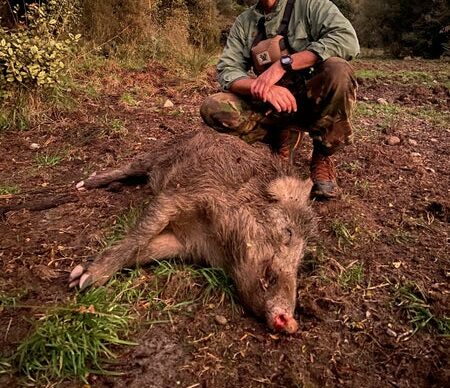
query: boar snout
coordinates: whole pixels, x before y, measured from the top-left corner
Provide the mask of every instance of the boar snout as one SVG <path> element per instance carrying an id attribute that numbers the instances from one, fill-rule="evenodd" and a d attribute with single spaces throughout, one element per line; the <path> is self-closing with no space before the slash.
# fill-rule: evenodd
<path id="1" fill-rule="evenodd" d="M 298 324 L 296 320 L 292 317 L 292 315 L 286 313 L 282 313 L 274 316 L 270 318 L 269 327 L 273 327 L 274 330 L 291 334 L 295 333 L 298 329 Z"/>

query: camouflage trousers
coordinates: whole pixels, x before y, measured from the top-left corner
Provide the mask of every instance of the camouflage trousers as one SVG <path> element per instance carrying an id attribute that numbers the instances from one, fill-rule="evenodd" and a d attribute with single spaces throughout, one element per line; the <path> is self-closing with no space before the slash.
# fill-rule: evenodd
<path id="1" fill-rule="evenodd" d="M 227 92 L 214 94 L 206 98 L 200 109 L 201 115 L 206 124 L 218 131 L 235 135 L 250 143 L 257 141 L 263 141 L 276 148 L 287 141 L 294 143 L 297 139 L 299 131 L 308 132 L 314 143 L 323 155 L 330 155 L 352 141 L 352 128 L 350 120 L 356 99 L 357 82 L 352 67 L 345 60 L 333 57 L 306 71 L 293 73 L 290 79 L 283 79 L 279 84 L 288 88 L 296 98 L 298 110 L 294 113 L 277 113 L 273 107 L 269 104 L 253 100 L 249 97 L 240 96 Z"/>

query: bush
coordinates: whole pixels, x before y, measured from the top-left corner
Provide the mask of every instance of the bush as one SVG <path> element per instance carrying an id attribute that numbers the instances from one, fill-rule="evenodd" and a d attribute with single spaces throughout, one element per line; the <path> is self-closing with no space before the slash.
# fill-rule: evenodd
<path id="1" fill-rule="evenodd" d="M 69 33 L 69 29 L 77 16 L 76 2 L 71 0 L 58 1 L 50 0 L 45 4 L 40 5 L 32 4 L 27 7 L 27 11 L 16 27 L 11 29 L 0 26 L 0 86 L 3 91 L 15 87 L 23 87 L 31 88 L 45 86 L 52 86 L 61 82 L 66 66 L 68 56 L 81 36 Z"/>
<path id="2" fill-rule="evenodd" d="M 70 55 L 76 46 L 80 36 L 69 33 L 78 21 L 78 13 L 79 5 L 78 0 L 49 0 L 45 3 L 27 5 L 24 14 L 19 17 L 19 8 L 15 9 L 13 14 L 15 23 L 9 27 L 0 24 L 0 130 L 8 129 L 12 127 L 23 129 L 37 118 L 49 112 L 64 100 L 64 88 Z"/>

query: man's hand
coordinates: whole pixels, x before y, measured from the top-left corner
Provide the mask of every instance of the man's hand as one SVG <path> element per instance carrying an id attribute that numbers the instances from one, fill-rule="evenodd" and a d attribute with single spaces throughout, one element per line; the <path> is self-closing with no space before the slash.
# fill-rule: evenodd
<path id="1" fill-rule="evenodd" d="M 267 97 L 265 101 L 270 103 L 278 112 L 284 112 L 291 113 L 297 111 L 297 104 L 295 98 L 291 92 L 287 88 L 276 85 L 272 85 L 267 93 Z"/>
<path id="2" fill-rule="evenodd" d="M 275 61 L 270 67 L 257 77 L 257 78 L 253 83 L 251 87 L 251 95 L 255 98 L 261 100 L 265 102 L 269 102 L 268 99 L 269 91 L 284 75 L 286 71 L 282 67 L 279 61 Z"/>

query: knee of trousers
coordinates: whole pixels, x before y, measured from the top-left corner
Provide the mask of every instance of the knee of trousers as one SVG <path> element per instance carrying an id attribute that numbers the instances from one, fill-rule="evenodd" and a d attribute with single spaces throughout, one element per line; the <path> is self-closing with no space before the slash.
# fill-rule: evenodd
<path id="1" fill-rule="evenodd" d="M 200 107 L 200 114 L 203 120 L 206 124 L 210 126 L 214 123 L 213 116 L 214 111 L 214 107 L 216 104 L 216 102 L 213 96 L 207 96 L 203 102 Z"/>
<path id="2" fill-rule="evenodd" d="M 331 57 L 321 64 L 321 69 L 320 73 L 323 78 L 323 82 L 327 83 L 335 89 L 341 88 L 348 89 L 352 91 L 356 90 L 357 84 L 355 75 L 352 66 L 345 60 L 341 58 L 335 57 Z"/>
<path id="3" fill-rule="evenodd" d="M 209 96 L 205 99 L 200 108 L 200 114 L 206 124 L 214 128 L 219 127 L 234 127 L 239 122 L 242 111 L 241 101 L 238 97 L 230 93 L 225 93 L 217 93 Z"/>

